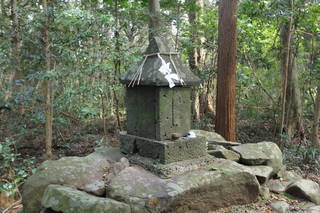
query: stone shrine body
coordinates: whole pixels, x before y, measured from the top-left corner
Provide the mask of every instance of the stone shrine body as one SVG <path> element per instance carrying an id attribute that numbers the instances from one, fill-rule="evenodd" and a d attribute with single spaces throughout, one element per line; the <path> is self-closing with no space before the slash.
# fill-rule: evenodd
<path id="1" fill-rule="evenodd" d="M 200 137 L 188 137 L 188 133 L 191 127 L 191 86 L 197 85 L 201 82 L 182 61 L 178 54 L 174 49 L 170 40 L 158 37 L 154 37 L 150 42 L 143 59 L 137 64 L 131 68 L 121 77 L 120 81 L 126 85 L 127 127 L 127 132 L 120 132 L 120 139 L 122 153 L 123 152 L 130 155 L 138 155 L 143 157 L 150 158 L 161 164 L 166 164 L 200 157 L 206 155 L 206 145 L 204 139 Z"/>

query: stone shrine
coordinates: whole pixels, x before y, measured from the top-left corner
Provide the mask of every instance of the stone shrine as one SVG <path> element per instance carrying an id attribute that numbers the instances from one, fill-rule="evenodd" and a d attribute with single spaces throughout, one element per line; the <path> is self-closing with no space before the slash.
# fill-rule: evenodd
<path id="1" fill-rule="evenodd" d="M 205 142 L 203 138 L 199 137 L 188 137 L 188 133 L 191 127 L 191 86 L 200 84 L 200 79 L 193 74 L 187 66 L 185 66 L 178 54 L 174 49 L 172 43 L 169 39 L 154 37 L 150 42 L 143 59 L 120 78 L 121 82 L 126 85 L 127 126 L 127 132 L 120 132 L 120 138 L 121 148 L 122 152 L 132 155 L 137 154 L 141 156 L 156 160 L 162 164 L 166 164 L 179 161 L 196 158 L 207 155 Z"/>

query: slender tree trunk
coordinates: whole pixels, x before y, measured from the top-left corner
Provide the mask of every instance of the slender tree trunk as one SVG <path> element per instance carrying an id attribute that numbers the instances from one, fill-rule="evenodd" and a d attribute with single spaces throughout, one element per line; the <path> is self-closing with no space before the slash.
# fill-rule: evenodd
<path id="1" fill-rule="evenodd" d="M 15 81 L 21 78 L 20 53 L 21 45 L 20 32 L 18 16 L 17 11 L 17 0 L 11 0 L 11 4 L 12 30 L 12 38 L 11 36 L 12 49 L 11 62 L 12 60 L 11 67 L 11 71 L 9 75 L 8 82 L 8 86 L 4 99 L 6 103 L 12 96 L 12 93 L 16 90 Z M 3 12 L 5 12 L 4 10 L 6 9 L 2 8 Z M 23 112 L 22 108 L 20 111 Z"/>
<path id="2" fill-rule="evenodd" d="M 188 13 L 188 17 L 191 29 L 190 28 L 191 34 L 191 40 L 194 47 L 190 50 L 189 55 L 189 65 L 192 71 L 198 74 L 199 74 L 204 60 L 204 52 L 203 48 L 199 47 L 195 47 L 200 45 L 203 41 L 204 43 L 204 38 L 200 36 L 198 30 L 198 26 L 200 22 L 200 18 L 202 11 L 204 5 L 203 0 L 188 0 L 187 3 L 190 4 L 190 9 Z M 201 116 L 201 110 L 203 113 L 203 98 L 198 89 L 197 88 L 193 90 L 192 95 L 192 104 L 193 120 L 196 122 L 200 122 Z M 201 9 L 198 10 L 197 7 Z M 202 87 L 202 85 L 199 86 Z"/>
<path id="3" fill-rule="evenodd" d="M 287 114 L 288 116 L 286 125 L 288 130 L 288 135 L 291 139 L 293 137 L 295 132 L 297 131 L 301 134 L 303 130 L 302 123 L 302 109 L 301 100 L 300 89 L 298 83 L 298 76 L 296 68 L 296 61 L 295 56 L 296 55 L 292 54 L 290 64 L 291 62 L 288 79 L 289 77 L 289 82 L 287 90 L 287 97 L 288 97 L 287 101 L 288 105 L 286 108 Z"/>
<path id="4" fill-rule="evenodd" d="M 114 81 L 115 85 L 118 81 L 118 78 L 120 75 L 121 62 L 120 59 L 120 42 L 119 23 L 120 25 L 119 18 L 119 11 L 118 0 L 115 0 L 115 15 L 116 23 L 115 40 L 116 38 L 115 47 L 115 51 L 117 54 L 117 56 L 114 62 L 115 74 L 115 79 Z M 122 130 L 120 118 L 119 102 L 117 94 L 115 89 L 113 89 L 114 99 L 115 100 L 116 114 L 117 122 L 119 130 Z"/>
<path id="5" fill-rule="evenodd" d="M 292 44 L 294 36 L 293 15 L 291 15 L 287 23 L 281 27 L 281 36 L 280 34 L 282 48 L 281 62 L 282 84 L 281 112 L 280 119 L 279 134 L 287 134 L 290 140 L 296 132 L 303 133 L 302 118 L 302 108 L 300 91 L 298 83 L 298 76 L 296 68 L 296 54 Z M 289 10 L 293 11 L 293 0 L 288 0 Z"/>
<path id="6" fill-rule="evenodd" d="M 46 79 L 44 80 L 45 104 L 45 120 L 46 118 L 45 127 L 45 155 L 47 159 L 52 159 L 52 131 L 53 110 L 52 89 L 53 91 L 52 84 L 52 80 L 50 79 Z M 51 70 L 51 53 L 50 48 L 49 27 L 49 15 L 48 4 L 50 0 L 43 0 L 43 7 L 45 15 L 44 27 L 43 36 L 44 40 L 45 60 L 45 69 L 47 72 Z"/>
<path id="7" fill-rule="evenodd" d="M 159 0 L 149 0 L 149 40 L 150 40 L 155 36 L 159 35 L 161 26 L 160 11 L 160 4 Z"/>
<path id="8" fill-rule="evenodd" d="M 312 134 L 311 139 L 313 146 L 318 147 L 320 147 L 319 133 L 320 115 L 320 86 L 318 86 L 317 91 L 317 92 L 314 109 L 314 119 L 312 127 Z"/>
<path id="9" fill-rule="evenodd" d="M 237 18 L 237 0 L 221 0 L 219 7 L 218 46 L 218 65 L 217 88 L 216 115 L 215 130 L 229 141 L 236 141 L 236 112 L 235 108 L 236 94 L 236 50 L 237 24 L 236 26 Z"/>

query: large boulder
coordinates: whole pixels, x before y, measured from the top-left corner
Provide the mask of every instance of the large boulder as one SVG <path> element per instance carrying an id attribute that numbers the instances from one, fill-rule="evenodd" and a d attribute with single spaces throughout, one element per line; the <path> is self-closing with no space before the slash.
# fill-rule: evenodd
<path id="1" fill-rule="evenodd" d="M 240 158 L 240 155 L 237 153 L 233 151 L 227 149 L 220 145 L 215 145 L 212 150 L 208 151 L 208 155 L 209 154 L 213 156 L 218 158 L 222 158 L 235 161 L 238 162 Z"/>
<path id="2" fill-rule="evenodd" d="M 284 201 L 277 201 L 272 203 L 271 202 L 271 206 L 272 208 L 274 213 L 287 213 L 289 210 L 289 206 L 290 208 L 289 204 Z"/>
<path id="3" fill-rule="evenodd" d="M 273 168 L 273 174 L 275 174 L 281 169 L 283 165 L 282 160 L 282 153 L 278 146 L 275 143 L 271 142 L 258 142 L 260 143 L 248 144 L 244 144 L 237 146 L 235 146 L 231 147 L 232 150 L 240 154 L 241 158 L 240 157 L 240 162 L 247 165 L 265 165 L 269 166 Z"/>
<path id="4" fill-rule="evenodd" d="M 246 166 L 230 160 L 220 159 L 215 159 L 217 160 L 213 163 L 211 168 L 214 169 L 218 169 L 224 171 L 238 171 L 247 172 L 257 177 L 257 178 L 261 185 L 268 181 L 272 174 L 273 169 L 271 167 L 267 166 Z"/>
<path id="5" fill-rule="evenodd" d="M 206 141 L 227 141 L 223 138 L 224 137 L 215 132 L 211 131 L 200 130 L 192 129 L 194 130 L 189 130 L 194 133 L 195 133 L 196 137 L 197 136 L 205 137 Z"/>
<path id="6" fill-rule="evenodd" d="M 97 197 L 78 190 L 70 187 L 58 185 L 49 185 L 46 189 L 43 196 L 42 201 L 42 207 L 49 208 L 57 212 L 70 213 L 103 213 L 107 212 L 118 213 L 131 213 L 130 206 L 124 203 L 113 200 L 113 199 Z"/>
<path id="7" fill-rule="evenodd" d="M 55 161 L 46 161 L 39 166 L 37 171 L 33 176 L 29 177 L 23 186 L 22 193 L 22 201 L 24 208 L 24 213 L 33 213 L 40 212 L 41 206 L 41 201 L 45 188 L 50 184 L 58 184 L 71 186 L 81 190 L 85 189 L 87 185 L 99 181 L 103 181 L 104 175 L 109 169 L 111 164 L 120 160 L 123 156 L 118 148 L 111 148 L 93 153 L 85 157 L 65 157 Z"/>
<path id="8" fill-rule="evenodd" d="M 318 205 L 320 204 L 320 189 L 319 185 L 315 182 L 314 182 L 310 180 L 302 179 L 294 182 L 287 187 L 286 192 L 294 196 L 309 200 L 313 202 Z"/>
<path id="9" fill-rule="evenodd" d="M 240 171 L 220 171 L 197 170 L 185 173 L 181 175 L 168 179 L 162 179 L 147 171 L 138 167 L 129 167 L 120 172 L 118 176 L 111 181 L 108 187 L 108 196 L 125 202 L 130 204 L 132 213 L 167 212 L 187 212 L 192 209 L 195 212 L 207 212 L 214 209 L 231 205 L 249 203 L 255 201 L 259 194 L 259 184 L 256 178 L 249 173 Z"/>

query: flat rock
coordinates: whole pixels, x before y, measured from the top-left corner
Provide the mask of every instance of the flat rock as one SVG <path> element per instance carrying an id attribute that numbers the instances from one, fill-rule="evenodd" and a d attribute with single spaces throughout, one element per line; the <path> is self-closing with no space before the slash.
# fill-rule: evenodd
<path id="1" fill-rule="evenodd" d="M 273 169 L 271 167 L 265 166 L 246 166 L 230 160 L 221 159 L 217 159 L 212 166 L 212 168 L 218 168 L 221 170 L 227 170 L 244 171 L 256 176 L 258 180 L 260 183 L 261 184 L 265 183 L 270 177 L 272 173 Z"/>
<path id="2" fill-rule="evenodd" d="M 289 185 L 293 182 L 289 181 L 288 181 L 277 179 L 272 179 L 274 180 L 269 180 L 269 183 L 268 181 L 267 185 L 271 192 L 277 193 L 280 194 L 285 192 L 288 186 Z"/>
<path id="3" fill-rule="evenodd" d="M 283 166 L 282 161 L 282 153 L 278 146 L 275 143 L 271 142 L 258 142 L 260 143 L 248 144 L 243 144 L 238 146 L 234 146 L 230 148 L 241 155 L 240 162 L 247 165 L 265 165 L 269 166 L 273 168 L 273 174 L 276 174 L 282 167 Z"/>
<path id="4" fill-rule="evenodd" d="M 130 207 L 126 204 L 112 199 L 106 198 L 97 197 L 78 190 L 70 187 L 58 185 L 49 185 L 46 189 L 43 196 L 42 201 L 42 205 L 47 208 L 49 208 L 57 212 L 70 213 L 103 213 L 107 212 L 118 213 L 130 213 Z"/>
<path id="5" fill-rule="evenodd" d="M 181 161 L 170 163 L 165 165 L 160 163 L 156 160 L 150 158 L 146 158 L 139 155 L 133 155 L 129 157 L 130 162 L 137 165 L 141 166 L 146 169 L 156 174 L 162 178 L 171 178 L 171 177 L 179 175 L 189 171 L 196 170 L 202 168 L 206 168 L 210 165 L 211 165 L 215 162 L 216 158 L 208 154 L 206 155 L 198 158 Z"/>
<path id="6" fill-rule="evenodd" d="M 271 203 L 271 206 L 273 210 L 273 212 L 278 213 L 287 213 L 289 210 L 289 204 L 283 201 L 278 201 Z"/>
<path id="7" fill-rule="evenodd" d="M 293 171 L 283 171 L 280 173 L 278 173 L 278 176 L 282 179 L 288 181 L 295 181 L 303 179 L 300 175 L 297 174 Z"/>
<path id="8" fill-rule="evenodd" d="M 226 141 L 222 136 L 215 132 L 211 131 L 200 130 L 192 129 L 194 130 L 189 130 L 194 133 L 195 133 L 196 137 L 197 136 L 205 137 L 206 141 Z"/>
<path id="9" fill-rule="evenodd" d="M 213 156 L 218 158 L 222 158 L 238 162 L 240 159 L 240 154 L 237 153 L 233 151 L 227 149 L 220 145 L 216 145 L 213 150 L 208 151 L 209 154 Z"/>
<path id="10" fill-rule="evenodd" d="M 304 211 L 307 213 L 319 213 L 320 211 L 320 206 L 313 206 L 308 208 Z"/>
<path id="11" fill-rule="evenodd" d="M 50 184 L 55 184 L 68 185 L 78 189 L 83 190 L 87 184 L 93 183 L 97 181 L 102 181 L 106 172 L 110 167 L 110 162 L 119 161 L 123 156 L 118 148 L 110 148 L 106 149 L 102 149 L 85 157 L 66 157 L 53 161 L 45 161 L 39 166 L 37 172 L 26 180 L 23 186 L 22 193 L 22 201 L 24 208 L 24 213 L 33 213 L 40 212 L 41 208 L 41 201 L 45 188 Z"/>
<path id="12" fill-rule="evenodd" d="M 115 178 L 110 183 L 108 189 L 108 196 L 112 198 L 116 198 L 130 204 L 132 213 L 143 212 L 187 212 L 192 209 L 195 212 L 207 212 L 214 209 L 231 205 L 249 203 L 257 199 L 259 192 L 259 184 L 256 177 L 246 172 L 238 171 L 230 171 L 226 172 L 220 171 L 210 171 L 202 169 L 188 172 L 168 179 L 162 179 L 146 170 L 139 167 L 130 167 L 125 169 Z"/>
<path id="13" fill-rule="evenodd" d="M 305 199 L 309 200 L 312 202 L 313 202 L 318 205 L 320 204 L 320 188 L 318 184 L 317 183 L 310 180 L 305 179 L 301 179 L 294 182 L 287 187 L 286 192 L 294 196 Z"/>
<path id="14" fill-rule="evenodd" d="M 262 199 L 267 200 L 270 198 L 270 192 L 269 188 L 264 185 L 262 186 L 260 186 L 260 190 L 259 194 Z"/>
<path id="15" fill-rule="evenodd" d="M 101 196 L 105 195 L 106 189 L 105 182 L 103 181 L 98 181 L 85 185 L 83 190 L 86 192 L 97 196 Z"/>

